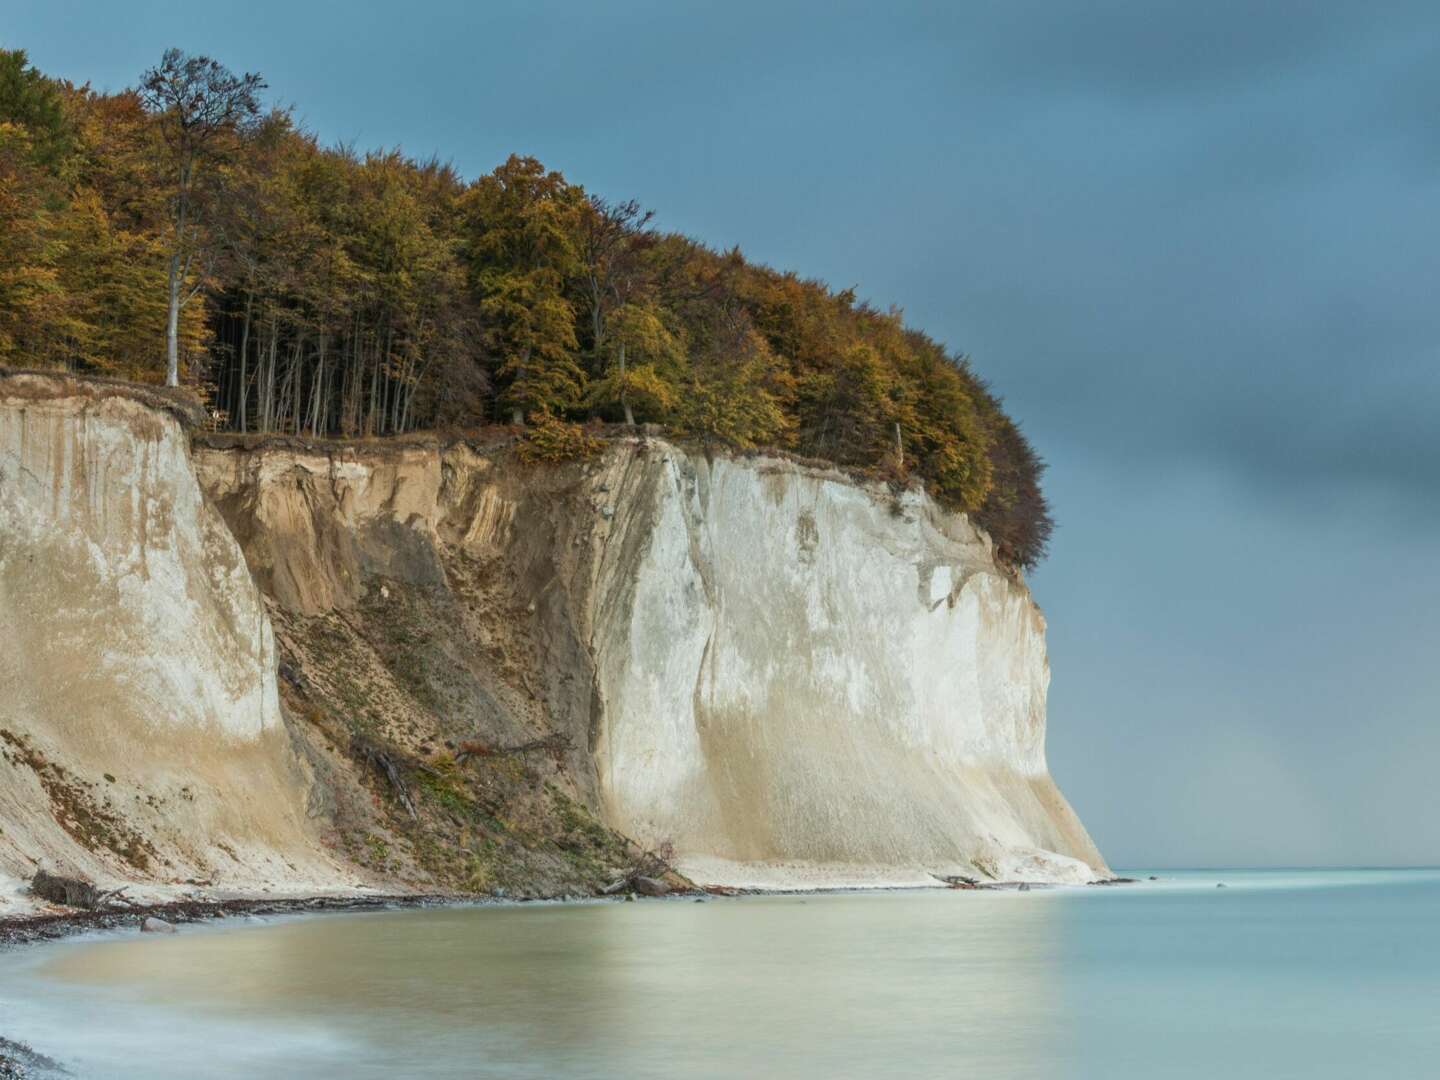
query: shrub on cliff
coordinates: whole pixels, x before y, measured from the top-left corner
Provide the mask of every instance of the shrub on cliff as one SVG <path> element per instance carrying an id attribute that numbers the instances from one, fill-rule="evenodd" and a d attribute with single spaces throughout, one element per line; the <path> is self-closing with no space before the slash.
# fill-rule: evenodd
<path id="1" fill-rule="evenodd" d="M 527 464 L 550 464 L 587 459 L 597 454 L 603 446 L 603 441 L 587 433 L 582 425 L 560 419 L 546 412 L 540 414 L 524 432 L 516 444 L 516 455 Z"/>

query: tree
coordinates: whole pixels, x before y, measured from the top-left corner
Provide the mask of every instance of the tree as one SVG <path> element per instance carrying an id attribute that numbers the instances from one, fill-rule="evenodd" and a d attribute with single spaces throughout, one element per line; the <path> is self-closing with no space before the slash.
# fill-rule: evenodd
<path id="1" fill-rule="evenodd" d="M 73 147 L 73 132 L 64 111 L 61 87 L 29 65 L 25 50 L 0 50 L 0 123 L 7 122 L 27 130 L 30 142 L 28 152 L 32 161 L 42 169 L 54 170 Z"/>
<path id="2" fill-rule="evenodd" d="M 207 184 L 216 180 L 214 169 L 233 152 L 235 144 L 260 117 L 259 93 L 266 85 L 259 74 L 236 75 L 208 56 L 189 56 L 174 47 L 166 51 L 160 64 L 142 76 L 141 93 L 146 106 L 155 114 L 171 159 L 171 237 L 167 277 L 167 385 L 178 385 L 179 321 L 181 308 L 198 294 L 204 283 L 189 284 L 196 259 L 206 254 L 205 239 L 200 232 Z"/>
<path id="3" fill-rule="evenodd" d="M 650 234 L 646 230 L 655 213 L 645 209 L 634 199 L 621 203 L 612 203 L 598 196 L 591 196 L 583 212 L 580 239 L 580 258 L 583 265 L 583 285 L 584 301 L 589 310 L 589 327 L 592 355 L 598 358 L 604 346 L 609 313 L 629 300 L 640 284 L 642 276 L 641 254 Z"/>
<path id="4" fill-rule="evenodd" d="M 627 426 L 635 426 L 634 406 L 638 406 L 652 415 L 663 415 L 673 407 L 677 398 L 676 384 L 684 365 L 684 354 L 679 342 L 666 325 L 662 312 L 650 303 L 638 302 L 621 305 L 610 314 L 608 332 L 599 351 L 606 366 L 600 378 L 591 382 L 585 401 L 590 405 L 620 404 Z"/>
<path id="5" fill-rule="evenodd" d="M 644 210 L 635 199 L 616 204 L 592 195 L 582 216 L 581 247 L 583 303 L 588 306 L 592 384 L 586 400 L 590 406 L 620 404 L 627 424 L 635 426 L 634 407 L 638 404 L 652 414 L 664 414 L 675 402 L 675 385 L 684 356 L 665 311 L 655 298 L 655 286 L 644 256 L 655 240 L 648 228 L 654 211 Z"/>
<path id="6" fill-rule="evenodd" d="M 446 164 L 407 158 L 398 149 L 361 154 L 347 146 L 323 147 L 283 109 L 258 116 L 259 76 L 234 76 L 212 60 L 169 51 L 139 89 L 102 93 L 43 76 L 18 52 L 0 50 L 0 362 L 178 381 L 180 357 L 203 362 L 191 374 L 218 419 L 243 431 L 384 436 L 436 425 L 466 426 L 506 408 L 517 423 L 530 423 L 521 451 L 534 460 L 576 457 L 595 442 L 573 422 L 582 408 L 731 446 L 794 449 L 904 484 L 917 479 L 946 508 L 967 513 L 993 537 L 998 557 L 1018 569 L 1035 565 L 1053 528 L 1039 483 L 1044 464 L 965 360 L 905 323 L 899 310 L 878 311 L 846 290 L 749 262 L 738 249 L 716 251 L 681 235 L 655 233 L 641 204 L 593 198 L 532 158 L 516 156 L 468 185 Z M 161 323 L 167 323 L 167 369 L 156 364 Z"/>
<path id="7" fill-rule="evenodd" d="M 847 464 L 863 464 L 879 460 L 893 444 L 892 429 L 897 422 L 895 372 L 873 345 L 862 341 L 840 348 L 822 367 L 811 368 L 798 379 L 797 410 L 800 424 L 799 451 Z"/>
<path id="8" fill-rule="evenodd" d="M 1017 424 L 1000 409 L 1000 403 L 987 395 L 992 433 L 991 459 L 994 467 L 994 483 L 984 503 L 974 515 L 978 524 L 990 534 L 1000 558 L 1012 566 L 1032 571 L 1045 557 L 1054 524 L 1039 483 L 1046 466 L 1031 446 Z"/>
<path id="9" fill-rule="evenodd" d="M 689 375 L 676 415 L 678 429 L 709 442 L 720 442 L 736 448 L 786 445 L 792 423 L 783 405 L 793 388 L 788 373 L 743 310 L 718 309 L 700 328 L 693 344 Z"/>
<path id="10" fill-rule="evenodd" d="M 509 405 L 514 423 L 522 424 L 527 413 L 561 411 L 577 406 L 585 388 L 585 373 L 579 364 L 574 309 L 564 289 L 578 272 L 577 239 L 584 193 L 533 158 L 512 155 L 504 164 L 472 185 L 464 198 L 471 280 L 478 294 L 487 344 L 494 358 L 503 404 Z"/>
<path id="11" fill-rule="evenodd" d="M 44 191 L 41 174 L 33 163 L 33 144 L 26 129 L 15 123 L 0 120 L 0 358 L 20 357 L 22 362 L 33 349 L 27 336 L 44 327 L 47 304 L 57 290 L 52 246 L 47 241 L 41 195 Z"/>

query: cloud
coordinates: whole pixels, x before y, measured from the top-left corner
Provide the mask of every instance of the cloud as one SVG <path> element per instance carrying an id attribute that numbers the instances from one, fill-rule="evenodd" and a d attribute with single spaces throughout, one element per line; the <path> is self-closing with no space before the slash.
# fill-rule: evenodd
<path id="1" fill-rule="evenodd" d="M 1214 462 L 1256 486 L 1317 493 L 1356 486 L 1394 495 L 1399 507 L 1440 506 L 1440 427 L 1432 419 L 1440 393 L 1440 214 L 1435 197 L 1440 85 L 1440 12 L 1430 6 L 1299 5 L 1105 3 L 1056 14 L 1046 5 L 1008 5 L 967 23 L 964 55 L 977 65 L 956 78 L 957 97 L 987 86 L 984 123 L 962 122 L 966 155 L 955 159 L 956 192 L 943 235 L 963 237 L 961 270 L 923 264 L 905 282 L 910 311 L 976 357 L 1051 456 L 1075 448 L 1109 453 L 1119 464 L 1142 455 L 1146 469 Z M 946 312 L 958 285 L 964 295 L 957 313 Z"/>
<path id="2" fill-rule="evenodd" d="M 1433 790 L 1418 763 L 1433 762 L 1437 589 L 1432 543 L 1440 512 L 1440 198 L 1440 7 L 1431 0 L 1148 0 L 905 2 L 735 0 L 722 6 L 640 0 L 597 6 L 550 0 L 423 0 L 400 15 L 384 0 L 353 0 L 339 22 L 325 6 L 254 0 L 245 19 L 218 24 L 201 4 L 75 2 L 16 11 L 6 29 L 45 70 L 121 87 L 172 42 L 266 74 L 280 99 L 295 102 L 322 137 L 451 156 L 470 175 L 526 151 L 609 197 L 640 197 L 669 227 L 905 308 L 911 321 L 974 358 L 1048 458 L 1060 529 L 1035 588 L 1050 617 L 1053 664 L 1051 762 L 1105 849 L 1118 858 L 1312 857 L 1320 861 L 1440 857 Z M 1248 801 L 1233 807 L 1227 777 L 1249 777 Z"/>

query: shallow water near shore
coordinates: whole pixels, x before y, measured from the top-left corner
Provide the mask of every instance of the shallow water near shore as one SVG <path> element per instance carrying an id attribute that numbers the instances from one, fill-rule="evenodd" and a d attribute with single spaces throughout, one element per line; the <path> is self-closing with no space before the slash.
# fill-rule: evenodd
<path id="1" fill-rule="evenodd" d="M 97 935 L 0 954 L 0 1031 L 66 1063 L 79 1077 L 512 1077 L 951 1076 L 975 1072 L 1002 1078 L 1174 1077 L 1339 1078 L 1431 1075 L 1440 1056 L 1440 871 L 1157 871 L 1163 880 L 1124 887 L 993 892 L 933 891 L 414 910 L 186 926 L 177 935 Z"/>

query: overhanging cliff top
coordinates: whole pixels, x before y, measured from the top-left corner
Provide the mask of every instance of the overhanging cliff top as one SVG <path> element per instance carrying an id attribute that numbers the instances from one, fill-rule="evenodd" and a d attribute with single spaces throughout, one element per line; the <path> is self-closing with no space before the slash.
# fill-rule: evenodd
<path id="1" fill-rule="evenodd" d="M 0 365 L 0 399 L 42 401 L 69 398 L 80 398 L 97 401 L 113 398 L 129 400 L 172 416 L 189 429 L 201 427 L 207 422 L 207 413 L 198 394 L 188 387 L 168 387 L 100 376 L 51 370 L 13 368 Z"/>

